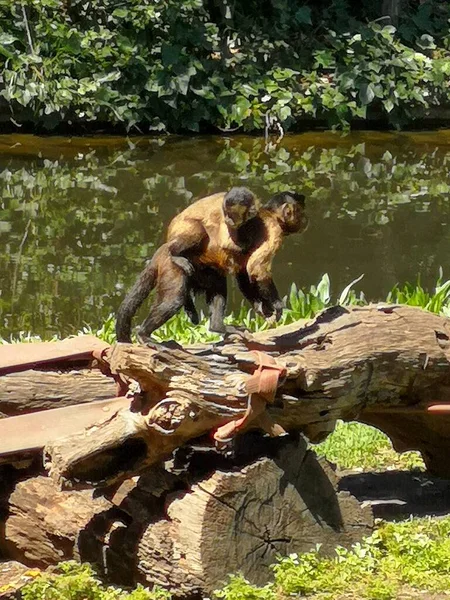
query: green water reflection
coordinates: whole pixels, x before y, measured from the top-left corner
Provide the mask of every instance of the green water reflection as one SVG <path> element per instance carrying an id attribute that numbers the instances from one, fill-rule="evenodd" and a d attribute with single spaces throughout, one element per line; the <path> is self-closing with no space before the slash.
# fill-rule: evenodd
<path id="1" fill-rule="evenodd" d="M 82 139 L 0 136 L 0 334 L 6 337 L 26 329 L 47 337 L 55 332 L 66 335 L 88 323 L 96 327 L 117 308 L 124 293 L 163 236 L 164 228 L 173 215 L 195 198 L 239 184 L 247 185 L 264 198 L 281 189 L 294 188 L 307 194 L 311 225 L 305 235 L 290 238 L 275 260 L 274 273 L 281 292 L 285 295 L 291 282 L 307 286 L 318 281 L 323 272 L 329 272 L 335 294 L 360 273 L 366 274 L 360 285 L 370 299 L 381 299 L 395 283 L 415 279 L 419 272 L 426 286 L 435 282 L 440 265 L 450 278 L 450 174 L 450 131 L 411 134 L 357 133 L 344 137 L 328 133 L 287 136 L 276 149 L 266 150 L 261 139 L 246 137 L 215 137 L 148 139 L 100 138 Z M 237 306 L 242 298 L 233 288 L 229 306 Z"/>

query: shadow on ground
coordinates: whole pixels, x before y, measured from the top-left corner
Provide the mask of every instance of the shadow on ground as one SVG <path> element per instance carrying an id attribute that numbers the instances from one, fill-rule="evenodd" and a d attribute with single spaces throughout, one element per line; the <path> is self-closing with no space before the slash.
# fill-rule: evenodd
<path id="1" fill-rule="evenodd" d="M 406 517 L 410 515 L 419 517 L 428 515 L 433 516 L 450 514 L 450 480 L 436 478 L 421 472 L 395 471 L 378 473 L 355 473 L 344 475 L 339 483 L 339 491 L 348 491 L 360 501 L 369 503 L 372 507 L 375 516 L 387 520 Z"/>

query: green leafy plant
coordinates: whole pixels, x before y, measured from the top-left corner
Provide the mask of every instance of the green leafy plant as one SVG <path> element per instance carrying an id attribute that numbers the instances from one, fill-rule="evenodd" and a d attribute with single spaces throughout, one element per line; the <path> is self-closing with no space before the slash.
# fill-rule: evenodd
<path id="1" fill-rule="evenodd" d="M 323 456 L 343 469 L 385 470 L 393 467 L 407 470 L 416 468 L 425 469 L 420 453 L 411 451 L 399 454 L 394 450 L 388 437 L 379 430 L 356 422 L 346 423 L 338 421 L 335 429 L 324 442 L 313 446 L 314 451 L 319 455 Z"/>
<path id="2" fill-rule="evenodd" d="M 104 586 L 96 576 L 94 571 L 89 564 L 80 564 L 71 561 L 58 564 L 58 569 L 51 573 L 42 573 L 36 576 L 34 580 L 21 589 L 21 597 L 25 600 L 170 600 L 172 595 L 158 587 L 151 591 L 139 585 L 135 590 L 128 592 L 116 587 Z"/>
<path id="3" fill-rule="evenodd" d="M 353 600 L 364 598 L 372 600 L 389 600 L 403 596 L 416 597 L 427 592 L 445 592 L 450 584 L 450 570 L 449 563 L 450 543 L 448 535 L 450 531 L 450 518 L 446 517 L 442 519 L 412 519 L 404 522 L 384 524 L 362 542 L 354 544 L 349 550 L 338 546 L 333 557 L 327 557 L 322 554 L 319 546 L 307 553 L 290 555 L 274 565 L 275 582 L 263 588 L 252 587 L 240 576 L 233 576 L 228 585 L 216 593 L 216 597 L 225 600 L 236 600 L 240 598 L 272 600 L 291 597 L 312 597 L 316 599 L 336 600 L 343 597 Z"/>
<path id="4" fill-rule="evenodd" d="M 50 130 L 63 124 L 99 127 L 106 122 L 111 127 L 152 131 L 198 131 L 206 128 L 264 130 L 267 114 L 276 116 L 286 131 L 304 119 L 318 116 L 339 127 L 347 127 L 351 119 L 365 119 L 373 110 L 394 125 L 399 127 L 424 114 L 430 105 L 446 103 L 450 99 L 447 82 L 449 39 L 447 24 L 450 12 L 446 3 L 425 2 L 425 6 L 406 3 L 398 30 L 377 20 L 382 15 L 366 0 L 355 6 L 343 0 L 310 2 L 278 0 L 269 4 L 237 1 L 222 11 L 217 5 L 196 0 L 139 1 L 135 0 L 91 2 L 57 0 L 12 2 L 0 0 L 0 65 L 3 83 L 1 94 L 14 119 Z"/>

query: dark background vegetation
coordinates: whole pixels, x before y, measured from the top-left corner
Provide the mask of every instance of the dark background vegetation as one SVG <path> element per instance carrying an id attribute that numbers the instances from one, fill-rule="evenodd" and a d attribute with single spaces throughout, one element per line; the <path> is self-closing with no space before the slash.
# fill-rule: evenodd
<path id="1" fill-rule="evenodd" d="M 195 0 L 0 0 L 0 110 L 4 126 L 27 125 L 35 130 L 78 127 L 149 131 L 218 131 L 222 130 L 263 131 L 267 113 L 279 120 L 284 130 L 311 126 L 311 119 L 341 128 L 368 119 L 401 128 L 430 113 L 435 107 L 449 105 L 450 43 L 449 22 L 450 2 L 435 0 Z"/>

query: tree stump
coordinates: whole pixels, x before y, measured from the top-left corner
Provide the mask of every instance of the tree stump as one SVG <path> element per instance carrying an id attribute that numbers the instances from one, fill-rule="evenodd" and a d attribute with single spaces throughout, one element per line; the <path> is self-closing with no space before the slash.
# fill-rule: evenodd
<path id="1" fill-rule="evenodd" d="M 269 456 L 250 459 L 245 451 L 235 460 L 194 453 L 194 459 L 177 474 L 157 467 L 138 478 L 128 480 L 114 489 L 105 490 L 103 498 L 89 491 L 60 491 L 50 478 L 39 477 L 20 482 L 10 496 L 3 549 L 7 556 L 29 565 L 44 567 L 69 558 L 96 563 L 110 582 L 131 585 L 141 583 L 147 586 L 158 584 L 183 598 L 204 597 L 222 585 L 230 573 L 242 572 L 252 583 L 263 584 L 272 576 L 270 566 L 279 554 L 308 551 L 320 543 L 324 552 L 330 553 L 337 544 L 348 546 L 372 531 L 373 521 L 370 507 L 364 508 L 347 492 L 337 492 L 338 479 L 330 465 L 307 449 L 305 440 L 301 437 L 294 441 L 286 438 L 261 443 L 252 438 L 242 445 L 255 455 L 258 446 L 268 449 Z"/>

